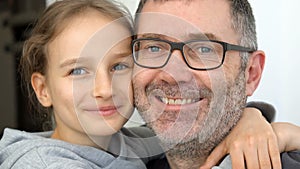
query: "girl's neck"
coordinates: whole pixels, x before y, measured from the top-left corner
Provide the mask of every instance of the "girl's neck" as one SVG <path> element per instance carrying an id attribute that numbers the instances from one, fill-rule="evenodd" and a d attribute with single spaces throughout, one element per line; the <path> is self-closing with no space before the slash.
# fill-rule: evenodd
<path id="1" fill-rule="evenodd" d="M 84 133 L 78 132 L 71 132 L 73 131 L 67 132 L 61 132 L 56 128 L 51 136 L 51 138 L 61 140 L 70 143 L 80 145 L 93 147 L 106 151 L 108 147 L 112 136 L 111 135 L 107 136 L 97 136 L 89 135 L 83 132 Z"/>

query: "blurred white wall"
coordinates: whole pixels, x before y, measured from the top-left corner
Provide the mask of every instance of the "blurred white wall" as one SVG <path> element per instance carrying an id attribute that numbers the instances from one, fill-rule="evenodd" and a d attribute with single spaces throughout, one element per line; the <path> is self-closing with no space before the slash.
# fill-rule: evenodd
<path id="1" fill-rule="evenodd" d="M 276 121 L 285 121 L 292 122 L 300 126 L 300 110 L 297 109 L 297 103 L 298 94 L 300 94 L 300 75 L 298 74 L 300 71 L 300 59 L 299 55 L 300 43 L 300 19 L 299 21 L 300 12 L 299 8 L 300 4 L 300 0 L 265 0 L 261 1 L 255 0 L 249 0 L 253 8 L 257 23 L 258 40 L 260 48 L 266 52 L 267 59 L 263 78 L 259 88 L 251 98 L 251 100 L 264 100 L 271 103 L 276 107 L 277 111 Z"/>

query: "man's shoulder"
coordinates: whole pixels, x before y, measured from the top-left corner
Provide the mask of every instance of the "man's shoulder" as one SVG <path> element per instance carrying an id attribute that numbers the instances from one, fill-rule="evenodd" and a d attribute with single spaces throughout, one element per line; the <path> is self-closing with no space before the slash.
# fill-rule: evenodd
<path id="1" fill-rule="evenodd" d="M 155 159 L 148 162 L 146 166 L 147 166 L 147 169 L 170 169 L 170 167 L 167 159 L 165 155 L 163 153 L 160 158 Z"/>

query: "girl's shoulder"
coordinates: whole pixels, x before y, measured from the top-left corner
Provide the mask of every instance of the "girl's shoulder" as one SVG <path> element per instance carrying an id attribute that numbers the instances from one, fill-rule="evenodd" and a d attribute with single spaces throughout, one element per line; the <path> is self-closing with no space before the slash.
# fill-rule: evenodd
<path id="1" fill-rule="evenodd" d="M 12 129 L 5 129 L 4 134 L 0 142 L 0 168 L 6 168 L 17 167 L 24 168 L 25 165 L 28 168 L 88 168 L 104 168 L 108 166 L 123 166 L 129 168 L 134 168 L 131 164 L 126 161 L 117 159 L 112 155 L 98 149 L 92 147 L 86 146 L 77 145 L 58 140 L 52 139 L 50 137 L 52 132 L 30 133 Z"/>
<path id="2" fill-rule="evenodd" d="M 25 166 L 29 168 L 46 168 L 52 165 L 60 165 L 61 168 L 64 168 L 63 162 L 65 162 L 63 156 L 66 159 L 75 159 L 75 152 L 72 152 L 71 148 L 68 144 L 61 141 L 55 140 L 50 138 L 52 132 L 31 133 L 23 131 L 12 129 L 5 129 L 3 136 L 0 142 L 0 154 L 1 158 L 0 164 L 0 168 L 4 168 L 19 167 L 21 168 Z"/>

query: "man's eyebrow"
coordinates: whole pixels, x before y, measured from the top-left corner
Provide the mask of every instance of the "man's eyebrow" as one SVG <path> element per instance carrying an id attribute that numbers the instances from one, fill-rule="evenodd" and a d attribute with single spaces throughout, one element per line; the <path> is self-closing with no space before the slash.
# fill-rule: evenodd
<path id="1" fill-rule="evenodd" d="M 161 38 L 163 35 L 164 37 L 164 35 L 152 33 L 145 33 L 147 34 L 142 34 L 141 33 L 140 38 Z"/>
<path id="2" fill-rule="evenodd" d="M 190 39 L 194 39 L 205 40 L 221 40 L 221 38 L 220 38 L 214 34 L 212 33 L 190 33 L 189 36 Z"/>
<path id="3" fill-rule="evenodd" d="M 188 39 L 201 40 L 221 40 L 221 38 L 220 38 L 214 34 L 212 33 L 189 33 L 188 35 Z M 163 37 L 168 37 L 166 36 L 161 34 L 147 33 L 146 34 L 142 34 L 141 33 L 140 38 L 157 38 L 161 39 Z"/>

